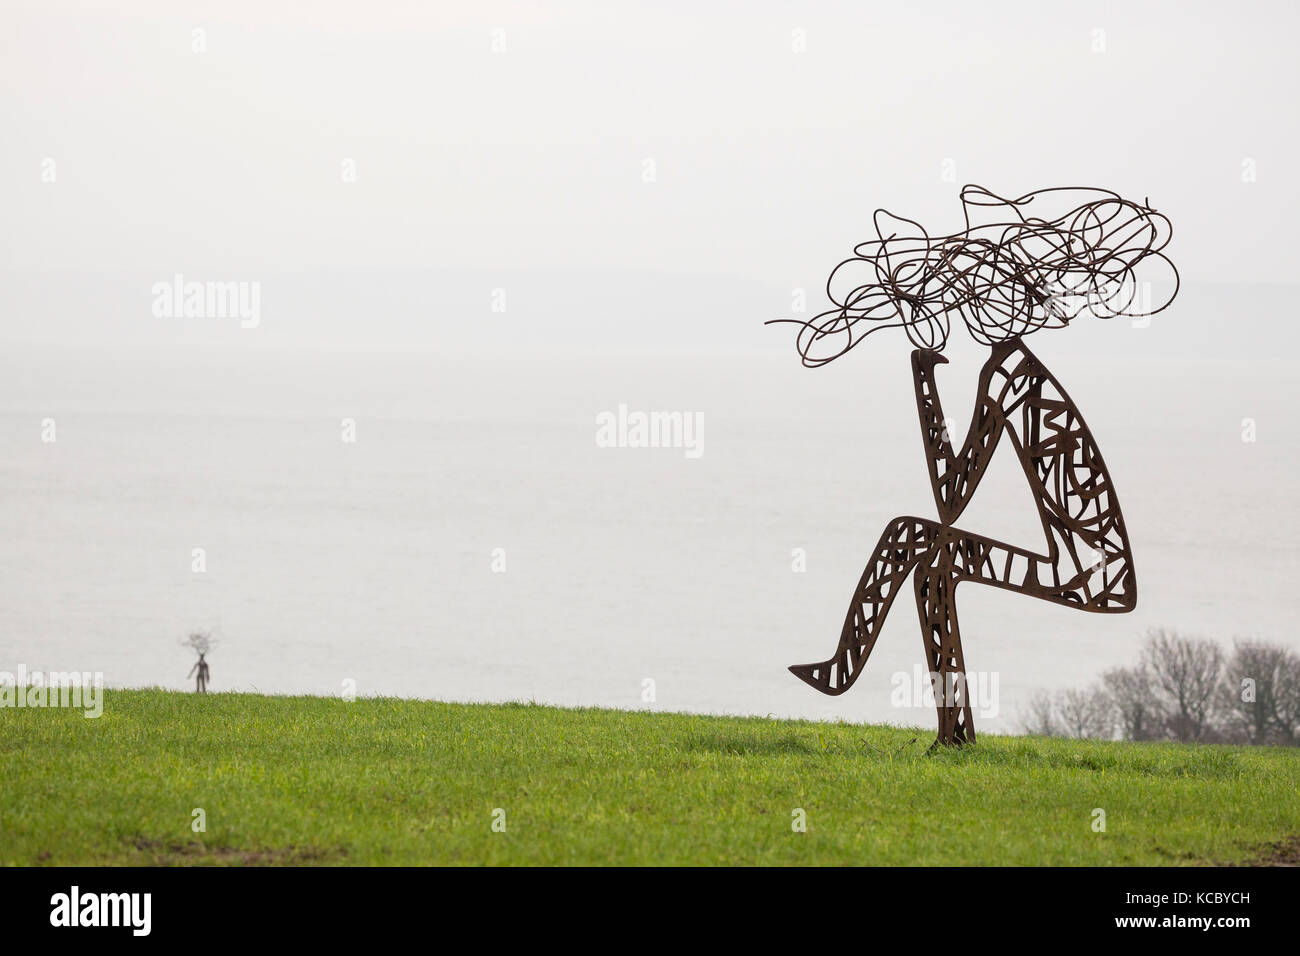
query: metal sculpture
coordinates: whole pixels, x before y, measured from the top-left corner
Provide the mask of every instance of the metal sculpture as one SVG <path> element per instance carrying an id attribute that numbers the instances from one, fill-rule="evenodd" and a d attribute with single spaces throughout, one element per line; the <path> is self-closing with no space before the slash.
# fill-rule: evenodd
<path id="1" fill-rule="evenodd" d="M 879 328 L 903 327 L 916 348 L 911 357 L 917 407 L 938 518 L 899 517 L 887 525 L 855 590 L 835 652 L 827 661 L 790 667 L 794 674 L 821 692 L 835 696 L 848 690 L 862 671 L 896 595 L 910 574 L 938 711 L 938 745 L 960 745 L 975 739 L 954 591 L 962 581 L 974 581 L 1099 614 L 1132 611 L 1137 595 L 1131 548 L 1117 497 L 1096 441 L 1064 388 L 1021 339 L 1040 328 L 1061 328 L 1084 312 L 1102 317 L 1151 315 L 1166 308 L 1179 290 L 1178 272 L 1163 252 L 1171 235 L 1170 221 L 1147 203 L 1135 204 L 1107 190 L 1061 187 L 1006 200 L 976 185 L 961 191 L 966 226 L 955 234 L 931 238 L 918 223 L 876 210 L 876 239 L 862 244 L 832 272 L 826 288 L 835 308 L 799 324 L 797 347 L 806 367 L 817 367 L 842 356 Z M 1004 436 L 1015 450 L 1035 498 L 1045 540 L 1043 550 L 1017 547 L 955 527 Z M 992 350 L 980 374 L 976 405 L 961 448 L 953 446 L 933 374 L 943 358 L 953 313 L 961 317 L 974 339 Z M 1148 282 L 1139 282 L 1135 269 L 1142 262 L 1168 268 L 1173 291 L 1153 307 Z M 867 275 L 839 293 L 834 286 L 854 269 L 866 267 Z M 1066 212 L 1049 218 L 1032 214 L 1065 198 Z"/>

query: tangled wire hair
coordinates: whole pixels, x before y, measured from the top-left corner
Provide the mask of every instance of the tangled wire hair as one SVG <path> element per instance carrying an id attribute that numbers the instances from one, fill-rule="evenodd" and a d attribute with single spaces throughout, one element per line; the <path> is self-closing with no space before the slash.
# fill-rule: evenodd
<path id="1" fill-rule="evenodd" d="M 1133 203 L 1108 190 L 1083 187 L 1051 187 L 1008 200 L 974 184 L 960 190 L 966 228 L 952 235 L 931 237 L 919 223 L 877 209 L 873 217 L 877 238 L 856 245 L 853 256 L 837 265 L 827 281 L 827 294 L 836 307 L 807 320 L 778 319 L 766 324 L 787 322 L 800 325 L 796 345 L 805 366 L 821 366 L 848 352 L 874 331 L 901 326 L 917 348 L 943 350 L 950 333 L 950 314 L 960 315 L 975 340 L 986 346 L 1047 327 L 1060 329 L 1085 310 L 1100 318 L 1151 315 L 1166 309 L 1177 293 L 1180 279 L 1172 262 L 1163 252 L 1173 232 L 1169 219 L 1146 204 Z M 1135 269 L 1147 259 L 1171 272 L 1173 289 L 1166 300 L 1138 312 L 1140 284 Z M 1032 216 L 1060 198 L 1074 204 L 1063 214 L 1050 219 Z"/>

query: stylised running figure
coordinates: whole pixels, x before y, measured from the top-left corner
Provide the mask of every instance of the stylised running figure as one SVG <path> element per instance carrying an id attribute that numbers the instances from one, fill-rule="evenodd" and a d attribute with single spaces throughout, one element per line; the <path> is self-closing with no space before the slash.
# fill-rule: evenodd
<path id="1" fill-rule="evenodd" d="M 1130 544 L 1109 472 L 1080 413 L 1058 381 L 1020 338 L 1042 327 L 1062 327 L 1085 310 L 1103 316 L 1152 314 L 1168 306 L 1178 288 L 1177 273 L 1162 252 L 1171 232 L 1166 217 L 1104 190 L 1053 189 L 1007 200 L 970 185 L 962 190 L 967 229 L 933 240 L 915 223 L 876 213 L 878 239 L 861 245 L 833 272 L 827 290 L 838 307 L 800 324 L 799 349 L 806 365 L 818 366 L 844 354 L 875 329 L 902 325 L 918 348 L 911 354 L 915 393 L 938 518 L 900 517 L 887 524 L 857 587 L 834 654 L 826 661 L 789 668 L 817 690 L 833 695 L 845 692 L 861 673 L 895 597 L 910 575 L 938 709 L 938 743 L 959 745 L 975 739 L 954 592 L 961 581 L 975 581 L 1093 612 L 1120 613 L 1134 609 L 1137 591 Z M 1045 539 L 1041 548 L 1015 547 L 956 527 L 1003 437 L 1016 451 L 1035 499 Z M 933 376 L 955 311 L 976 339 L 992 349 L 980 375 L 977 402 L 962 445 L 953 445 Z M 1132 312 L 1139 288 L 1133 268 L 1145 258 L 1161 262 L 1171 270 L 1173 291 L 1160 306 Z M 1052 219 L 1030 217 L 1031 205 L 1083 192 L 1085 201 Z M 870 279 L 837 296 L 833 286 L 842 269 L 867 264 Z M 916 228 L 904 238 L 882 227 L 889 218 Z M 971 217 L 996 209 L 995 222 L 973 225 Z M 884 322 L 862 331 L 861 323 Z"/>

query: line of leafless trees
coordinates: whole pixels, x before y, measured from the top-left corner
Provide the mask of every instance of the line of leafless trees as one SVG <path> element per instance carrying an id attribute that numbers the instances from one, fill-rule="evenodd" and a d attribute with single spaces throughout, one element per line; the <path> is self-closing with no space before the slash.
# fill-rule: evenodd
<path id="1" fill-rule="evenodd" d="M 1093 687 L 1035 694 L 1021 725 L 1026 733 L 1063 737 L 1297 746 L 1300 742 L 1300 655 L 1280 645 L 1256 640 L 1236 640 L 1230 652 L 1214 641 L 1181 636 L 1167 629 L 1149 631 L 1136 666 L 1115 668 L 1105 672 Z"/>

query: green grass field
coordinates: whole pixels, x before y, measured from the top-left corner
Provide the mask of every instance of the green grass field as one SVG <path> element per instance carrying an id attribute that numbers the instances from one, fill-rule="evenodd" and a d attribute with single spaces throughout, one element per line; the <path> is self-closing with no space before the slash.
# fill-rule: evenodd
<path id="1" fill-rule="evenodd" d="M 519 705 L 463 705 L 391 699 L 334 699 L 110 690 L 98 720 L 74 710 L 1 710 L 0 864 L 35 864 L 1198 864 L 1294 859 L 1300 825 L 1300 750 L 1069 741 L 982 735 L 976 747 L 926 755 L 934 730 Z M 192 830 L 195 808 L 205 811 L 206 832 Z M 1093 831 L 1096 808 L 1105 810 L 1105 832 Z M 505 832 L 492 829 L 496 810 L 504 811 Z M 791 826 L 801 808 L 807 832 Z"/>

